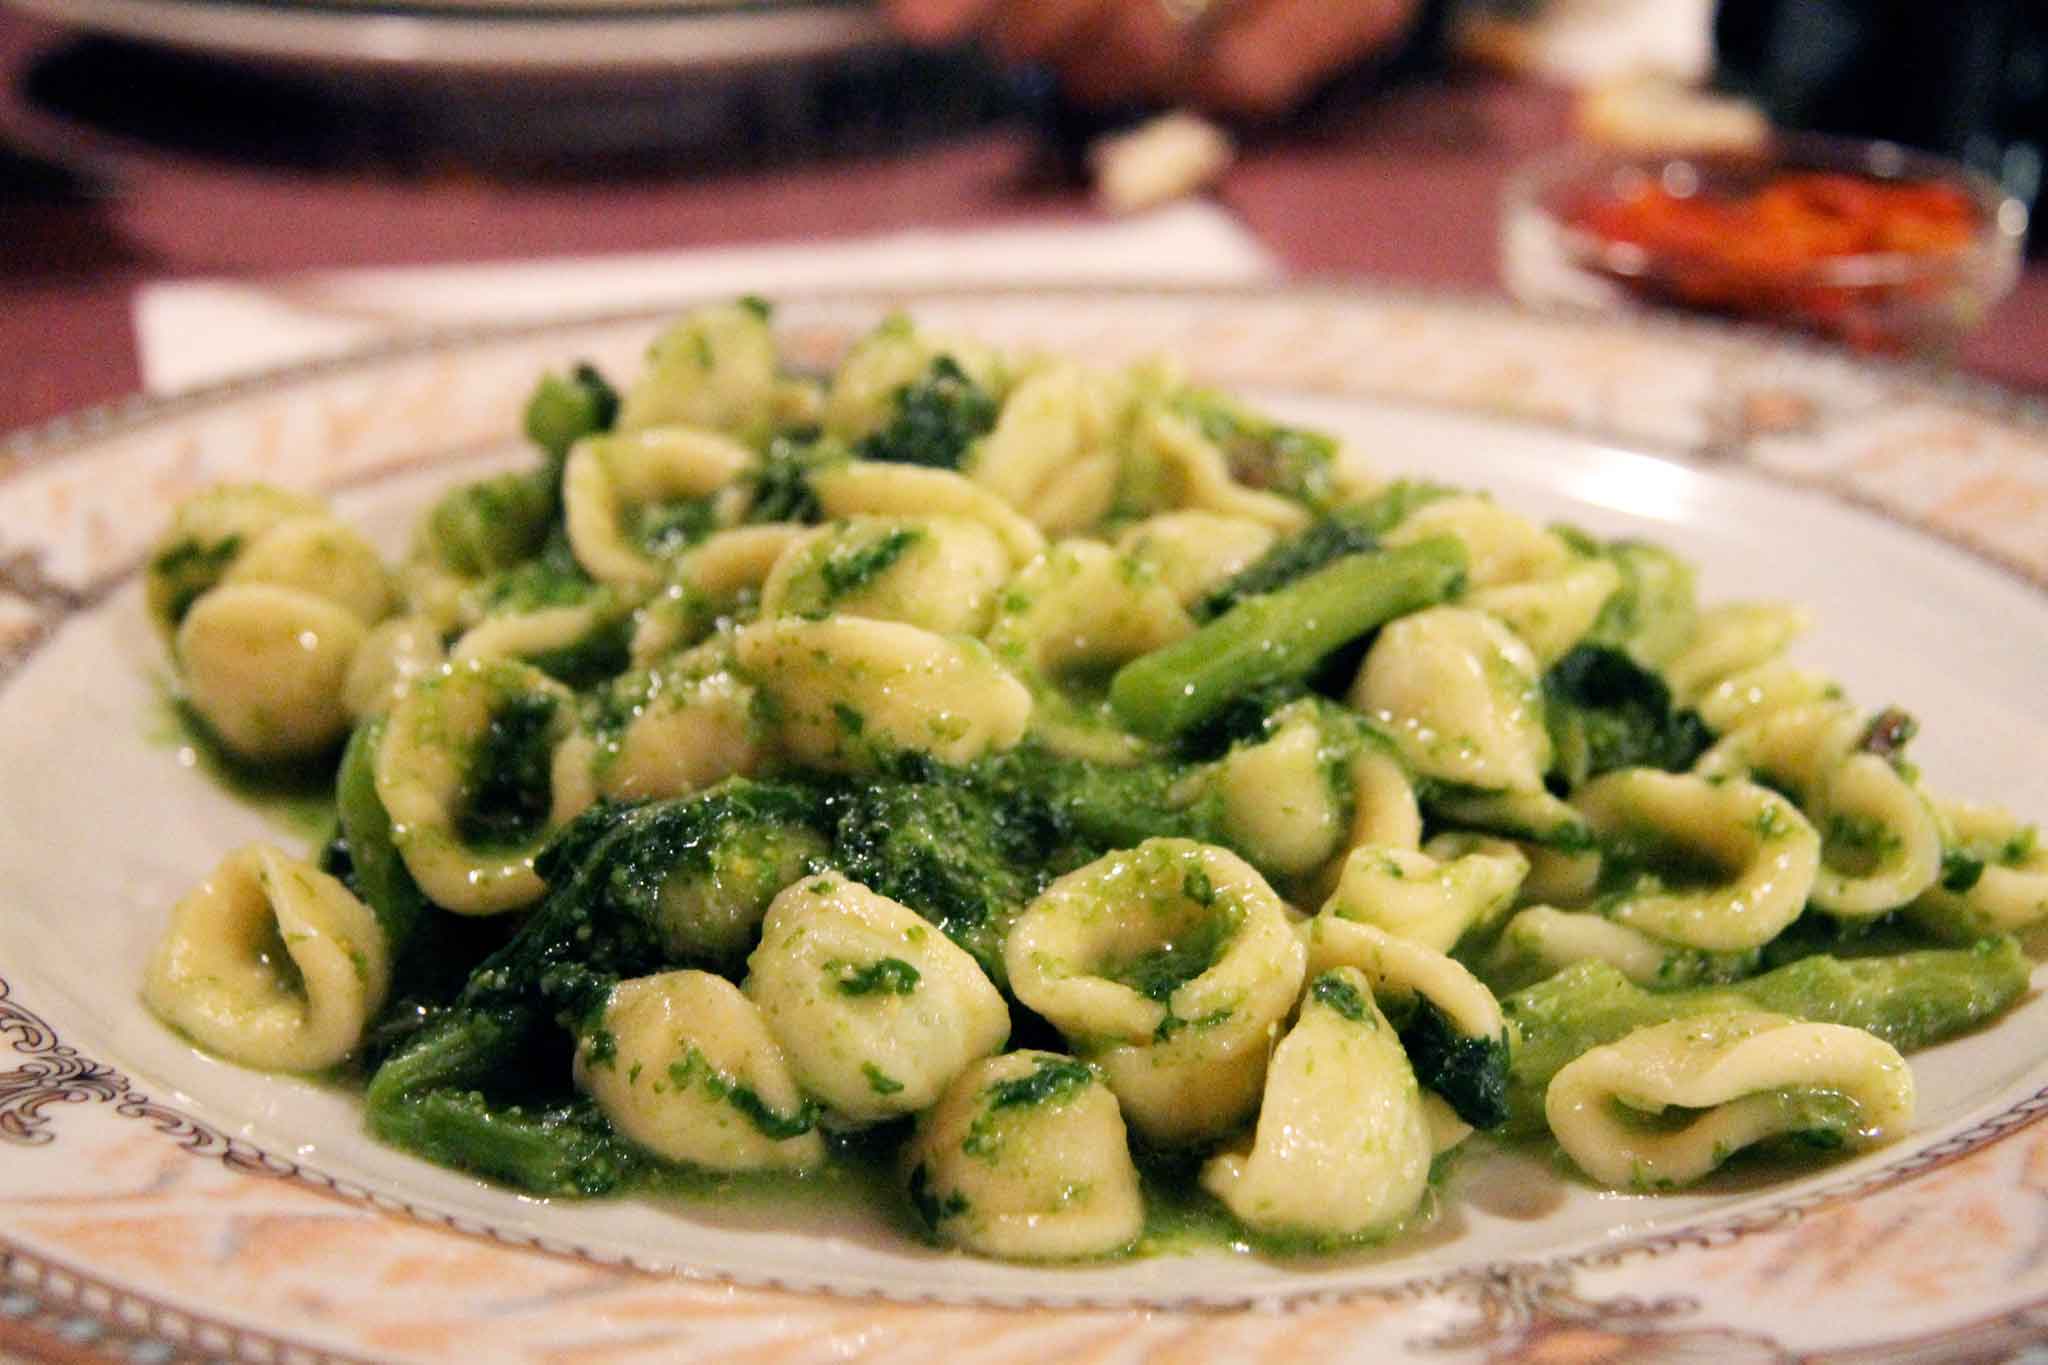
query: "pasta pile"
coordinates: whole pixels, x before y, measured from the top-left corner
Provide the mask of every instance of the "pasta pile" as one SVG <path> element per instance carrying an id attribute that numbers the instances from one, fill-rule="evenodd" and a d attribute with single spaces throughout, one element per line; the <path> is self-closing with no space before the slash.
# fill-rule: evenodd
<path id="1" fill-rule="evenodd" d="M 1864 1148 L 1911 1125 L 1913 1078 L 1901 1054 L 1996 1017 L 2025 990 L 2029 967 L 2012 934 L 2048 915 L 2048 853 L 2005 811 L 1932 797 L 1905 756 L 1911 717 L 1864 710 L 1785 656 L 1805 618 L 1782 605 L 1697 606 L 1691 569 L 1664 549 L 1539 526 L 1476 493 L 1369 477 L 1325 436 L 1284 427 L 1155 363 L 1112 375 L 885 322 L 823 380 L 784 367 L 765 305 L 743 300 L 676 321 L 622 395 L 588 367 L 542 381 L 526 417 L 541 463 L 446 493 L 395 570 L 314 499 L 259 486 L 218 487 L 181 506 L 148 566 L 147 590 L 196 723 L 248 764 L 337 759 L 335 835 L 310 859 L 245 847 L 177 907 L 145 983 L 148 1005 L 199 1044 L 253 1068 L 357 1071 L 374 1133 L 429 1158 L 546 1196 L 646 1187 L 675 1172 L 812 1174 L 879 1158 L 926 1236 L 985 1256 L 1064 1262 L 1144 1249 L 1148 1202 L 1178 1183 L 1262 1248 L 1325 1248 L 1387 1237 L 1419 1216 L 1442 1158 L 1476 1130 L 1549 1135 L 1597 1183 L 1653 1191 L 1697 1182 L 1742 1148 Z"/>

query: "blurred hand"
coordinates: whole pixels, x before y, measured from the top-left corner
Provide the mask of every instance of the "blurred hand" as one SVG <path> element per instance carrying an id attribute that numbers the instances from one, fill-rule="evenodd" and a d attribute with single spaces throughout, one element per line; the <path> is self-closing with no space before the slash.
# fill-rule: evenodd
<path id="1" fill-rule="evenodd" d="M 946 42 L 976 35 L 1006 60 L 1044 64 L 1059 72 L 1068 95 L 1094 105 L 1136 99 L 1194 103 L 1221 112 L 1256 116 L 1283 113 L 1311 93 L 1321 81 L 1359 58 L 1399 39 L 1421 0 L 1217 0 L 1193 23 L 1174 17 L 1192 7 L 1184 0 L 884 0 L 884 9 L 898 30 L 919 41 Z"/>

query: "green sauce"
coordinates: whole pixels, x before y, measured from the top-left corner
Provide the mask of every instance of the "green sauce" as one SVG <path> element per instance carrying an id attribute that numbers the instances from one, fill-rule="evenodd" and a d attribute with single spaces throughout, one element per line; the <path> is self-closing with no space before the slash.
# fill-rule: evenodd
<path id="1" fill-rule="evenodd" d="M 180 766 L 201 772 L 218 788 L 261 815 L 283 832 L 313 844 L 325 839 L 334 827 L 336 812 L 333 784 L 334 763 L 331 756 L 274 765 L 253 765 L 229 753 L 199 714 L 160 678 L 157 697 L 145 721 L 144 740 L 153 747 L 169 751 Z"/>

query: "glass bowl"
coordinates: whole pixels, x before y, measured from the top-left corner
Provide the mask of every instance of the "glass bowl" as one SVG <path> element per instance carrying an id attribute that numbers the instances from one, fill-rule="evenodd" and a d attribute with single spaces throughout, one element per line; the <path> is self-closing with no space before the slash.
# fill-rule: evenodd
<path id="1" fill-rule="evenodd" d="M 1501 239 L 1503 281 L 1514 296 L 1532 305 L 1609 311 L 1664 305 L 1778 324 L 1833 338 L 1868 353 L 1946 360 L 2016 280 L 2027 224 L 2026 208 L 1987 178 L 1951 161 L 1885 143 L 1783 134 L 1757 153 L 1642 154 L 1575 145 L 1541 156 L 1517 171 L 1504 192 Z"/>

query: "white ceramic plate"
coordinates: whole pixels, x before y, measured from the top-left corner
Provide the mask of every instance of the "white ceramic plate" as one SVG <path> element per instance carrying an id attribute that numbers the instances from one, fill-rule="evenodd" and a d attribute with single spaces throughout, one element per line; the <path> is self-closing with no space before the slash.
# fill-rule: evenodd
<path id="1" fill-rule="evenodd" d="M 391 548 L 432 491 L 511 452 L 518 404 L 537 373 L 583 357 L 625 374 L 658 320 L 653 315 L 473 335 L 260 380 L 16 439 L 0 464 L 0 775 L 0 1098 L 0 1345 L 61 1339 L 137 1360 L 209 1354 L 525 1357 L 886 1352 L 904 1358 L 1011 1360 L 1082 1348 L 1131 1359 L 1172 1341 L 1194 1358 L 1305 1348 L 1551 1359 L 1562 1344 L 1729 1355 L 2018 1342 L 2048 1291 L 2048 1139 L 2025 1126 L 2048 1102 L 2048 999 L 2030 999 L 1991 1030 L 1918 1055 L 1921 1118 L 1904 1143 L 1781 1184 L 1735 1183 L 1664 1199 L 1595 1193 L 1524 1153 L 1464 1161 L 1435 1225 L 1379 1253 L 1310 1264 L 1208 1254 L 1058 1271 L 987 1264 L 908 1245 L 878 1222 L 838 1210 L 534 1202 L 438 1170 L 369 1142 L 348 1094 L 218 1064 L 178 1042 L 139 1008 L 136 983 L 167 906 L 240 840 L 293 835 L 183 767 L 155 708 L 159 656 L 129 571 L 172 500 L 205 481 L 253 476 L 329 489 Z M 1486 487 L 1531 514 L 1666 542 L 1699 562 L 1709 598 L 1779 595 L 1812 604 L 1823 624 L 1803 651 L 1868 703 L 1901 703 L 1924 721 L 1916 752 L 1933 786 L 2048 816 L 2048 712 L 2039 690 L 2048 651 L 2048 433 L 2023 417 L 1905 372 L 1862 369 L 1721 332 L 1543 320 L 1456 302 L 1317 293 L 1104 294 L 1099 290 L 810 301 L 786 306 L 780 320 L 798 357 L 823 363 L 894 301 L 937 324 L 1113 363 L 1164 347 L 1285 415 L 1339 432 L 1386 469 Z"/>
<path id="2" fill-rule="evenodd" d="M 825 55 L 882 40 L 885 30 L 866 0 L 5 0 L 13 6 L 58 22 L 222 56 L 323 66 L 361 65 L 404 69 L 594 73 L 744 65 Z"/>

